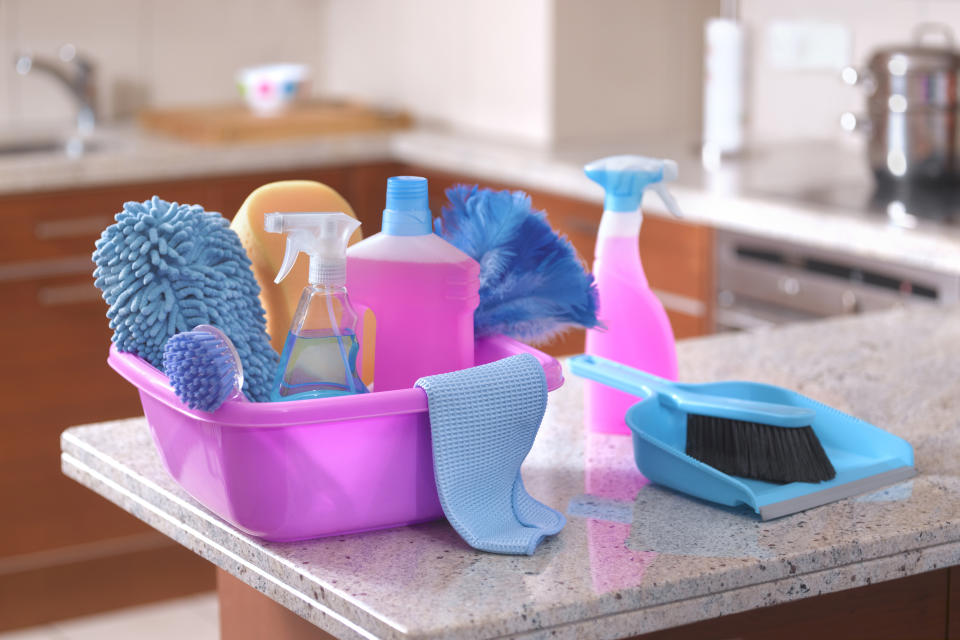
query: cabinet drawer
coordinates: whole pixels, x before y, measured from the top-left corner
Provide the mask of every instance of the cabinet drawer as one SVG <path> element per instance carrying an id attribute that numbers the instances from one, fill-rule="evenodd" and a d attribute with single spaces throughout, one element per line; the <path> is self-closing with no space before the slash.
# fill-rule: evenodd
<path id="1" fill-rule="evenodd" d="M 3 330 L 0 334 L 0 346 L 7 366 L 0 368 L 0 385 L 4 400 L 0 465 L 0 503 L 5 505 L 4 517 L 17 526 L 0 529 L 0 556 L 36 551 L 47 548 L 91 541 L 106 535 L 119 535 L 145 529 L 126 514 L 64 477 L 59 469 L 58 442 L 61 431 L 70 425 L 141 414 L 137 392 L 105 364 L 111 334 L 105 314 L 106 308 L 88 274 L 0 283 L 0 295 L 4 301 Z"/>
<path id="2" fill-rule="evenodd" d="M 699 316 L 667 309 L 667 313 L 676 340 L 703 335 L 711 332 L 707 316 Z M 575 355 L 584 352 L 585 344 L 585 330 L 571 330 L 546 345 L 538 345 L 539 349 L 555 357 Z"/>
<path id="3" fill-rule="evenodd" d="M 38 260 L 66 255 L 85 254 L 90 255 L 94 249 L 94 243 L 104 228 L 113 222 L 115 214 L 121 211 L 124 203 L 131 200 L 142 201 L 156 195 L 168 200 L 206 205 L 206 201 L 216 200 L 214 190 L 204 181 L 191 181 L 183 183 L 149 183 L 4 197 L 0 198 L 0 216 L 5 222 L 5 232 L 0 237 L 0 263 Z"/>

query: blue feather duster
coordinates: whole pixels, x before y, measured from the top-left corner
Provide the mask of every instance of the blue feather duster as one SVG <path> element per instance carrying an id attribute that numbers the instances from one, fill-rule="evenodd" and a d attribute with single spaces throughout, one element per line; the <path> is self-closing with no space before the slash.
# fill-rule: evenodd
<path id="1" fill-rule="evenodd" d="M 163 370 L 163 348 L 169 337 L 202 324 L 216 325 L 232 340 L 242 361 L 245 374 L 244 392 L 253 401 L 267 401 L 278 359 L 266 333 L 264 311 L 259 300 L 259 287 L 250 268 L 250 262 L 236 234 L 220 214 L 206 211 L 201 206 L 172 204 L 155 196 L 144 202 L 127 202 L 115 218 L 116 222 L 104 230 L 93 254 L 95 283 L 109 307 L 107 313 L 113 333 L 112 340 L 120 350 L 137 354 L 159 369 Z"/>
<path id="2" fill-rule="evenodd" d="M 442 218 L 435 222 L 436 231 L 447 240 L 478 261 L 480 265 L 480 302 L 475 314 L 475 333 L 479 336 L 501 333 L 532 343 L 545 343 L 571 327 L 591 328 L 598 326 L 597 314 L 598 300 L 593 276 L 587 273 L 570 242 L 556 233 L 546 221 L 546 213 L 532 209 L 530 196 L 521 191 L 495 191 L 474 186 L 458 185 L 446 190 L 448 204 L 442 208 Z"/>

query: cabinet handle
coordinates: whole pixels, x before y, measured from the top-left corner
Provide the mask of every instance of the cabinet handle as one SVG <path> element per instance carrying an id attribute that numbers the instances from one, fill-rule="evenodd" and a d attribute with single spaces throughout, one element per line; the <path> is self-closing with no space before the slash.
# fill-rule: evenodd
<path id="1" fill-rule="evenodd" d="M 90 253 L 85 255 L 29 261 L 24 261 L 4 264 L 0 264 L 0 282 L 18 281 L 63 275 L 92 274 L 94 267 Z"/>
<path id="2" fill-rule="evenodd" d="M 113 222 L 113 217 L 105 215 L 96 215 L 84 217 L 40 222 L 35 225 L 34 234 L 37 239 L 45 240 L 62 238 L 83 237 L 98 234 Z"/>
<path id="3" fill-rule="evenodd" d="M 83 284 L 40 287 L 37 294 L 37 299 L 40 305 L 45 306 L 56 306 L 83 303 L 88 303 L 100 299 L 100 294 L 99 290 L 91 284 Z"/>

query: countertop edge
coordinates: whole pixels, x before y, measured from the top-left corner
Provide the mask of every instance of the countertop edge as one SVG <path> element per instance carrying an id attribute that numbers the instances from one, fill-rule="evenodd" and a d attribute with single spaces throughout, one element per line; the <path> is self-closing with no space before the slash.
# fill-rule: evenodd
<path id="1" fill-rule="evenodd" d="M 603 190 L 584 176 L 580 163 L 569 154 L 502 141 L 480 139 L 449 131 L 418 128 L 402 131 L 352 134 L 266 143 L 246 143 L 224 146 L 189 144 L 121 126 L 105 132 L 104 137 L 117 139 L 112 148 L 78 159 L 44 156 L 27 157 L 0 166 L 0 196 L 136 183 L 352 165 L 373 162 L 401 162 L 550 193 L 595 204 L 597 220 L 602 210 Z M 687 214 L 683 220 L 724 230 L 777 239 L 878 260 L 889 260 L 912 267 L 960 276 L 960 241 L 952 228 L 935 226 L 912 229 L 899 228 L 884 216 L 874 216 L 796 201 L 709 190 L 702 186 L 678 184 L 670 187 Z M 643 203 L 645 213 L 659 217 L 670 216 L 656 197 L 646 197 Z"/>
<path id="2" fill-rule="evenodd" d="M 64 475 L 89 488 L 168 537 L 224 570 L 320 628 L 334 634 L 339 638 L 406 638 L 404 631 L 359 609 L 339 611 L 302 591 L 289 587 L 251 560 L 242 557 L 240 549 L 230 549 L 191 525 L 178 521 L 143 495 L 139 495 L 116 479 L 112 478 L 82 459 L 91 455 L 111 466 L 113 471 L 127 478 L 134 478 L 128 469 L 102 457 L 89 449 L 69 432 L 79 427 L 71 427 L 61 434 L 61 468 Z M 216 523 L 220 529 L 232 535 L 233 543 L 266 557 L 266 550 L 258 549 L 247 541 L 243 534 L 208 514 L 210 521 Z M 169 495 L 162 487 L 151 487 L 155 496 L 169 503 L 181 501 L 177 496 Z M 292 582 L 301 582 L 310 577 L 297 571 L 295 576 L 287 575 L 280 578 Z M 351 620 L 347 616 L 361 620 L 377 632 L 371 632 Z M 264 565 L 275 565 L 281 559 L 264 557 Z M 330 590 L 329 586 L 314 582 L 311 586 L 322 591 Z M 137 478 L 140 488 L 148 484 Z M 195 505 L 189 505 L 192 510 L 199 510 Z M 347 601 L 348 597 L 338 596 Z"/>
<path id="3" fill-rule="evenodd" d="M 509 636 L 529 640 L 594 638 L 598 640 L 613 640 L 631 635 L 648 633 L 807 598 L 839 592 L 953 566 L 960 563 L 960 541 L 926 547 L 815 572 L 810 572 L 776 580 L 628 611 L 610 614 Z M 838 584 L 839 588 L 828 588 Z"/>
<path id="4" fill-rule="evenodd" d="M 850 253 L 878 260 L 892 260 L 912 267 L 960 275 L 960 253 L 956 241 L 928 231 L 910 230 L 892 225 L 883 217 L 865 217 L 840 210 L 781 200 L 767 199 L 744 195 L 727 195 L 681 184 L 672 185 L 670 189 L 684 210 L 684 216 L 679 220 L 724 230 L 800 243 L 827 250 Z M 553 157 L 544 150 L 500 148 L 494 143 L 480 143 L 468 148 L 454 136 L 446 137 L 439 133 L 413 131 L 395 134 L 391 141 L 391 153 L 396 160 L 442 171 L 467 173 L 473 177 L 512 184 L 522 188 L 539 190 L 596 204 L 597 220 L 602 212 L 603 190 L 588 179 L 579 166 Z M 645 196 L 641 205 L 645 214 L 663 218 L 673 218 L 658 198 Z"/>

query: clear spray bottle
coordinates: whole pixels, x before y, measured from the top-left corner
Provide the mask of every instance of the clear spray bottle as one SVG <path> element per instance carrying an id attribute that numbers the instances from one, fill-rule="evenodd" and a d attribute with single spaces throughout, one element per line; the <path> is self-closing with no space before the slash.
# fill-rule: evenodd
<path id="1" fill-rule="evenodd" d="M 351 303 L 346 288 L 346 249 L 349 238 L 361 223 L 344 213 L 267 213 L 264 219 L 265 231 L 287 234 L 284 258 L 275 282 L 279 283 L 289 273 L 301 251 L 310 257 L 308 284 L 303 291 L 283 348 L 271 395 L 273 401 L 319 398 L 367 392 L 357 373 L 357 359 L 359 345 L 356 335 L 358 316 Z"/>

